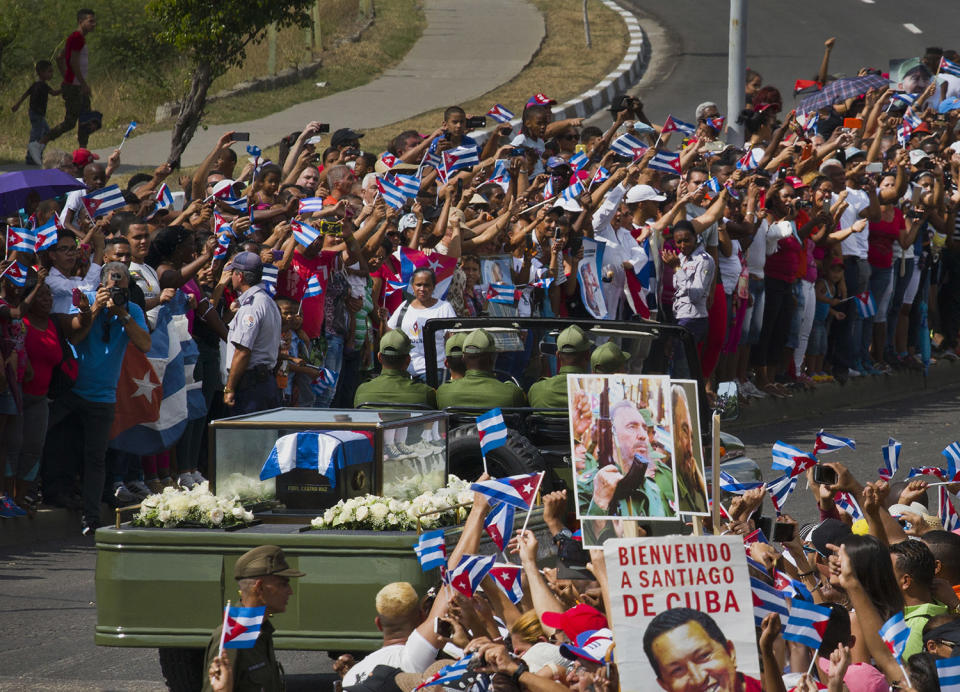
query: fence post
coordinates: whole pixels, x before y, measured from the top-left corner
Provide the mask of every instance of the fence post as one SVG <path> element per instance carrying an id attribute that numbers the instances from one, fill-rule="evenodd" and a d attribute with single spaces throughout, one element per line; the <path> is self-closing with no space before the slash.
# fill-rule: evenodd
<path id="1" fill-rule="evenodd" d="M 276 24 L 273 23 L 268 26 L 267 34 L 268 46 L 267 69 L 267 73 L 270 75 L 275 75 L 277 71 L 277 57 L 276 53 L 277 43 L 277 31 Z"/>

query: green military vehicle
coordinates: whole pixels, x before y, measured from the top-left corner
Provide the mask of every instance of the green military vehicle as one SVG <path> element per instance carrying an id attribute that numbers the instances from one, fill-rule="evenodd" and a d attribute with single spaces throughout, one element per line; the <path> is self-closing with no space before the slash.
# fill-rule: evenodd
<path id="1" fill-rule="evenodd" d="M 447 485 L 448 474 L 473 480 L 483 469 L 474 419 L 478 410 L 427 411 L 368 402 L 368 407 L 351 410 L 315 409 L 279 409 L 215 421 L 210 424 L 210 486 L 218 495 L 239 496 L 255 518 L 254 523 L 231 530 L 198 527 L 140 528 L 118 514 L 117 526 L 100 528 L 96 534 L 97 645 L 158 648 L 164 676 L 173 691 L 200 689 L 203 648 L 222 617 L 223 602 L 237 596 L 231 570 L 239 555 L 260 544 L 282 546 L 292 567 L 304 571 L 285 612 L 274 618 L 276 648 L 363 654 L 380 647 L 381 635 L 375 626 L 374 595 L 385 583 L 408 580 L 421 594 L 436 582 L 436 574 L 422 572 L 412 549 L 418 531 L 314 529 L 310 523 L 339 501 L 374 494 L 403 500 Z M 531 363 L 533 351 L 548 365 L 559 328 L 578 322 L 593 339 L 615 338 L 631 354 L 630 371 L 701 379 L 694 345 L 685 329 L 643 322 L 509 319 L 431 320 L 426 325 L 427 362 L 431 362 L 434 331 L 484 327 L 494 332 L 503 355 L 505 378 L 510 376 L 510 361 Z M 571 485 L 569 438 L 566 410 L 511 409 L 503 412 L 511 430 L 507 444 L 486 459 L 492 476 L 547 470 L 544 491 Z M 298 468 L 261 482 L 261 468 L 279 438 L 304 430 L 363 436 L 369 443 L 363 454 L 349 454 L 338 460 L 329 474 Z M 723 436 L 722 467 L 740 480 L 760 479 L 759 467 L 743 455 L 743 445 L 730 436 Z M 545 552 L 550 544 L 538 508 L 529 522 Z M 676 533 L 685 529 L 677 523 L 660 522 L 656 530 Z M 710 415 L 701 386 L 700 420 L 707 421 Z M 456 544 L 459 527 L 446 529 L 448 546 Z M 485 541 L 480 550 L 493 553 L 495 546 Z"/>

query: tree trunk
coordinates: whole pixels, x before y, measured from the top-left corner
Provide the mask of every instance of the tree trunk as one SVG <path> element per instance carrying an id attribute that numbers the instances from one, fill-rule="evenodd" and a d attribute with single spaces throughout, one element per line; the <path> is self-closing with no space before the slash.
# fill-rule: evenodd
<path id="1" fill-rule="evenodd" d="M 591 37 L 587 3 L 588 3 L 588 0 L 583 0 L 582 6 L 583 10 L 583 16 L 585 35 L 585 44 L 588 49 L 592 47 L 591 41 Z"/>
<path id="2" fill-rule="evenodd" d="M 194 72 L 189 93 L 181 103 L 176 123 L 173 129 L 169 162 L 177 162 L 194 135 L 204 110 L 208 90 L 213 80 L 213 70 L 211 64 L 205 60 L 201 60 L 197 65 Z"/>

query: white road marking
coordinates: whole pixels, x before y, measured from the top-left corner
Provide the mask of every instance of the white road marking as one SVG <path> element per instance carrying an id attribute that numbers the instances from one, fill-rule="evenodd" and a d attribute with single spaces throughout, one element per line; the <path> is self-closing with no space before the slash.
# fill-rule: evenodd
<path id="1" fill-rule="evenodd" d="M 875 0 L 861 0 L 863 3 L 868 4 L 875 4 Z"/>
<path id="2" fill-rule="evenodd" d="M 906 23 L 902 26 L 912 33 L 917 34 L 921 34 L 922 30 L 915 25 L 911 23 Z"/>

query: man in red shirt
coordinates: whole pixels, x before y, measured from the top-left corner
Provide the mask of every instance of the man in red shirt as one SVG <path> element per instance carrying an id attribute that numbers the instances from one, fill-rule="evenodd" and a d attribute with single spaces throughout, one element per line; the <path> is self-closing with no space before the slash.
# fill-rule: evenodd
<path id="1" fill-rule="evenodd" d="M 87 81 L 88 63 L 88 50 L 85 36 L 96 28 L 96 15 L 91 9 L 80 9 L 77 13 L 78 29 L 67 37 L 62 54 L 58 58 L 57 63 L 63 75 L 62 94 L 65 105 L 65 113 L 63 122 L 51 129 L 45 139 L 41 140 L 44 144 L 57 138 L 72 129 L 77 123 L 82 114 L 91 112 L 91 90 Z M 82 122 L 78 128 L 78 142 L 80 147 L 85 148 L 90 134 L 96 127 L 91 128 L 88 124 Z"/>

